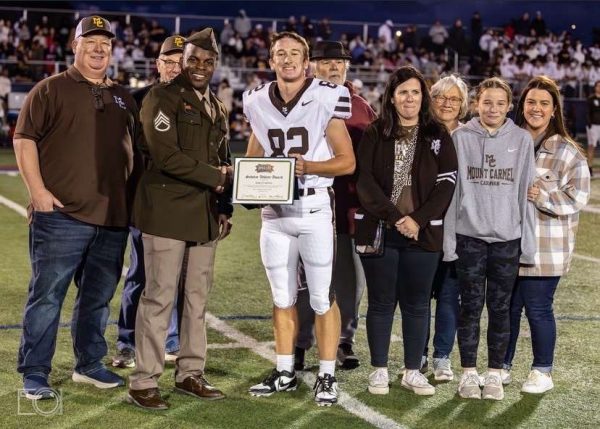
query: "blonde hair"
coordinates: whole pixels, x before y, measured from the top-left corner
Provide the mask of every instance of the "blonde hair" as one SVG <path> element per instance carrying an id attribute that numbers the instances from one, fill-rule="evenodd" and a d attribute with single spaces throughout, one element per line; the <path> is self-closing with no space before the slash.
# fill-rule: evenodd
<path id="1" fill-rule="evenodd" d="M 270 42 L 271 44 L 269 49 L 270 57 L 273 58 L 273 48 L 276 42 L 284 38 L 289 38 L 295 40 L 303 46 L 303 52 L 304 60 L 309 60 L 309 47 L 306 39 L 294 32 L 285 31 L 278 33 L 273 33 L 270 37 Z"/>
<path id="2" fill-rule="evenodd" d="M 513 96 L 512 90 L 508 83 L 505 80 L 498 77 L 492 77 L 486 79 L 480 83 L 477 87 L 476 94 L 476 100 L 478 101 L 485 90 L 494 88 L 504 90 L 507 95 L 508 102 L 509 106 L 509 111 L 512 107 Z"/>

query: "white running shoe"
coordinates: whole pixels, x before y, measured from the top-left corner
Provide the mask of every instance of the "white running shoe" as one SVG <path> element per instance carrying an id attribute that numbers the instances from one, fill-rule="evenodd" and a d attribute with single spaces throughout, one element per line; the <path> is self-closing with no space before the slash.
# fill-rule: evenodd
<path id="1" fill-rule="evenodd" d="M 368 390 L 371 394 L 375 394 L 384 395 L 389 393 L 389 377 L 387 368 L 378 368 L 369 375 L 369 381 Z"/>
<path id="2" fill-rule="evenodd" d="M 503 388 L 502 379 L 500 373 L 494 372 L 488 372 L 485 378 L 484 383 L 482 394 L 482 399 L 498 400 L 502 400 L 504 397 L 504 392 Z"/>
<path id="3" fill-rule="evenodd" d="M 543 373 L 538 370 L 534 369 L 529 374 L 527 379 L 524 383 L 522 387 L 521 391 L 525 393 L 537 394 L 541 394 L 546 392 L 554 388 L 552 377 L 550 373 Z"/>
<path id="4" fill-rule="evenodd" d="M 429 396 L 435 394 L 435 387 L 430 384 L 425 376 L 418 370 L 406 370 L 402 378 L 401 385 L 406 388 L 413 391 L 415 394 L 420 395 Z"/>
<path id="5" fill-rule="evenodd" d="M 453 380 L 454 376 L 453 372 L 451 368 L 451 363 L 449 358 L 433 358 L 433 369 L 434 379 L 437 381 L 449 381 Z"/>
<path id="6" fill-rule="evenodd" d="M 474 371 L 470 371 L 468 372 L 464 372 L 459 382 L 458 391 L 459 396 L 463 398 L 470 399 L 481 399 L 480 376 Z"/>

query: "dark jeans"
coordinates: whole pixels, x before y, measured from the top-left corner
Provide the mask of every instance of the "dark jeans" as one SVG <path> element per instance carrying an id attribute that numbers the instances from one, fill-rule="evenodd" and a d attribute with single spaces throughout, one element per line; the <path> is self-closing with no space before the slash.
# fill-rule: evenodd
<path id="1" fill-rule="evenodd" d="M 525 308 L 526 315 L 530 326 L 533 356 L 533 362 L 532 369 L 536 369 L 542 372 L 548 372 L 552 371 L 554 351 L 556 342 L 556 324 L 553 311 L 553 299 L 560 277 L 518 277 L 511 301 L 510 316 L 510 340 L 504 361 L 505 367 L 510 368 L 515 354 L 517 341 L 519 333 L 522 310 Z"/>
<path id="2" fill-rule="evenodd" d="M 457 256 L 456 267 L 459 284 L 460 304 L 457 335 L 462 368 L 476 367 L 478 346 L 480 335 L 480 319 L 485 301 L 488 314 L 487 344 L 488 348 L 488 368 L 501 369 L 509 340 L 510 332 L 509 311 L 511 297 L 519 267 L 520 239 L 513 240 L 506 242 L 488 243 L 482 240 L 457 234 Z"/>
<path id="3" fill-rule="evenodd" d="M 118 323 L 118 330 L 117 349 L 120 351 L 126 348 L 135 349 L 135 323 L 138 305 L 140 298 L 145 286 L 145 274 L 143 245 L 140 231 L 136 228 L 130 226 L 131 241 L 130 264 L 125 281 L 121 301 L 121 306 Z M 171 317 L 166 343 L 166 353 L 177 352 L 180 348 L 179 344 L 178 327 L 177 296 L 175 296 L 175 303 Z"/>
<path id="4" fill-rule="evenodd" d="M 387 230 L 384 255 L 380 257 L 361 257 L 367 283 L 368 299 L 367 324 L 367 333 L 371 357 L 371 364 L 376 367 L 387 367 L 390 339 L 394 314 L 397 304 L 399 304 L 402 317 L 402 331 L 404 346 L 404 361 L 406 369 L 419 369 L 427 335 L 430 301 L 432 284 L 439 260 L 440 252 L 428 252 L 416 247 L 409 246 L 409 242 L 395 230 Z"/>
<path id="5" fill-rule="evenodd" d="M 432 295 L 436 300 L 436 305 L 433 344 L 434 349 L 433 358 L 447 358 L 450 356 L 456 336 L 459 307 L 459 296 L 458 281 L 454 262 L 440 262 L 434 278 Z M 428 318 L 429 326 L 427 332 L 427 337 L 423 355 L 428 356 L 428 345 L 430 337 L 430 332 L 431 318 Z"/>
<path id="6" fill-rule="evenodd" d="M 107 354 L 107 345 L 104 335 L 109 315 L 109 303 L 120 280 L 128 229 L 95 226 L 78 221 L 58 211 L 50 212 L 34 212 L 29 231 L 29 245 L 32 273 L 27 301 L 24 312 L 22 335 L 18 358 L 18 371 L 27 375 L 36 373 L 46 375 L 51 372 L 51 363 L 55 350 L 61 308 L 70 283 L 73 279 L 78 289 L 72 318 L 71 331 L 76 362 L 75 371 L 85 374 L 92 372 L 102 366 L 102 358 Z"/>

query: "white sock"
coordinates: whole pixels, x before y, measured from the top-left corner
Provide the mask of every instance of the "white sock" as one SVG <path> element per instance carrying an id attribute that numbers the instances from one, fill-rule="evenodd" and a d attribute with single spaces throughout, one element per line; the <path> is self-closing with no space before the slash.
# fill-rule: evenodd
<path id="1" fill-rule="evenodd" d="M 327 360 L 320 360 L 319 363 L 319 376 L 323 376 L 323 374 L 329 374 L 333 376 L 334 376 L 335 372 L 335 367 L 336 361 L 334 360 L 329 361 Z"/>
<path id="2" fill-rule="evenodd" d="M 293 372 L 294 362 L 294 356 L 293 354 L 289 355 L 279 355 L 278 353 L 277 358 L 276 368 L 278 372 L 284 371 Z"/>

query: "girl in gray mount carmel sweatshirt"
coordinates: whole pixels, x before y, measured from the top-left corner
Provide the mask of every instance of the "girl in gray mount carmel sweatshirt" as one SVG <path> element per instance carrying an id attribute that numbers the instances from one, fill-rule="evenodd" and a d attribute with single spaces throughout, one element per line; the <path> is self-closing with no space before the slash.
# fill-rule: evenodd
<path id="1" fill-rule="evenodd" d="M 460 298 L 457 334 L 463 372 L 458 388 L 459 395 L 464 398 L 501 400 L 504 396 L 501 372 L 510 334 L 509 311 L 512 292 L 519 269 L 519 262 L 532 265 L 536 249 L 535 228 L 535 207 L 527 198 L 527 190 L 533 183 L 535 172 L 533 141 L 529 133 L 514 124 L 506 115 L 512 106 L 512 92 L 507 83 L 498 78 L 488 78 L 480 84 L 477 91 L 478 116 L 452 134 L 458 160 L 458 174 L 455 192 L 444 221 L 444 261 L 456 261 Z M 482 391 L 477 370 L 477 352 L 479 341 L 481 313 L 485 302 L 487 306 L 489 320 L 487 337 L 488 363 Z"/>

